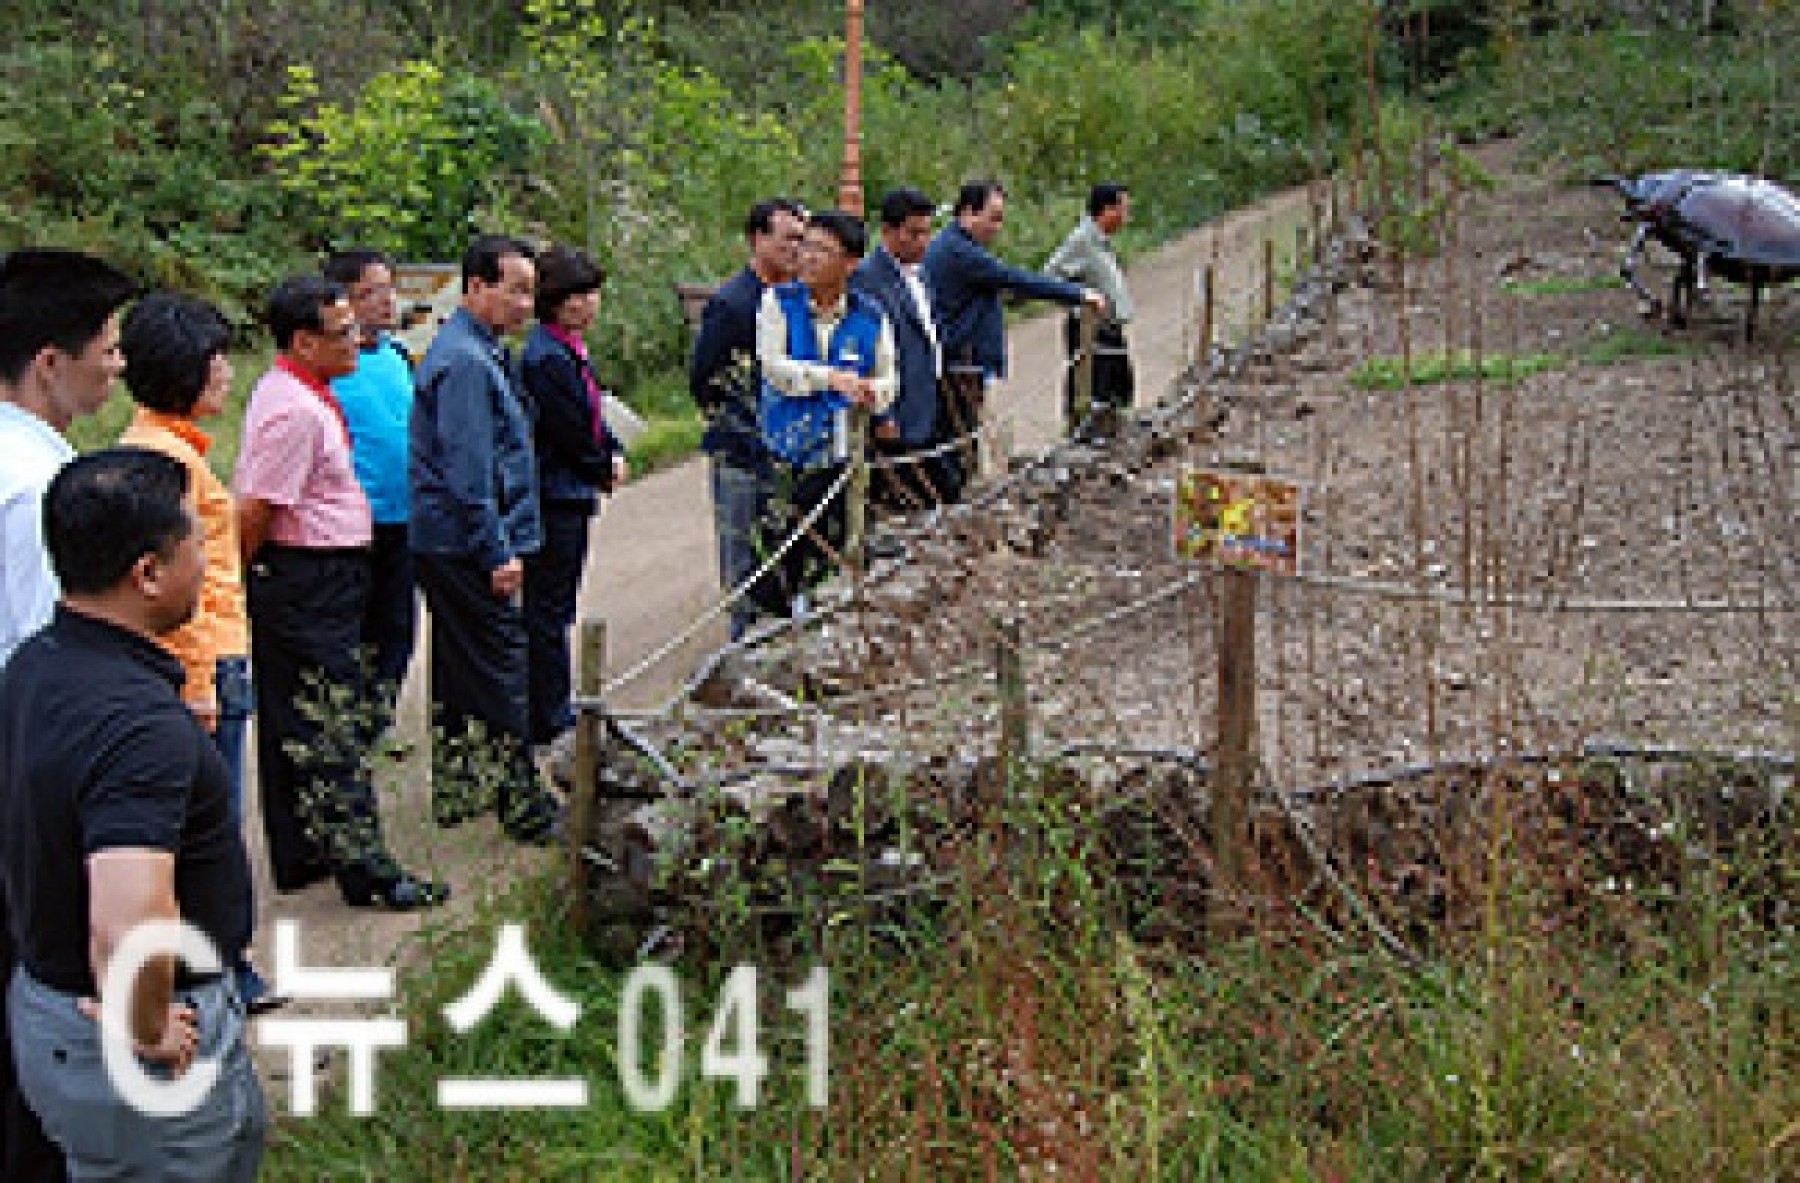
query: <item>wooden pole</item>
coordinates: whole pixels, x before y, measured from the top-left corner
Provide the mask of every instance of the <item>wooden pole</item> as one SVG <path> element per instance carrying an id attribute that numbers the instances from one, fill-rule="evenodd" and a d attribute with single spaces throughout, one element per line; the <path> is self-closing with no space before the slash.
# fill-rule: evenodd
<path id="1" fill-rule="evenodd" d="M 597 804 L 601 741 L 602 713 L 589 706 L 577 710 L 574 761 L 574 783 L 568 808 L 567 849 L 572 916 L 577 933 L 587 934 L 592 916 L 585 846 L 592 841 Z M 604 673 L 606 649 L 606 626 L 603 620 L 584 620 L 579 623 L 577 684 L 580 698 L 591 701 L 600 695 Z"/>
<path id="2" fill-rule="evenodd" d="M 1069 421 L 1066 425 L 1066 434 L 1072 437 L 1087 420 L 1093 405 L 1094 359 L 1098 321 L 1098 314 L 1091 305 L 1083 304 L 1080 313 L 1078 347 L 1074 377 L 1074 391 L 1068 411 Z"/>
<path id="3" fill-rule="evenodd" d="M 995 656 L 1001 727 L 1000 742 L 1003 762 L 1008 768 L 1029 758 L 1030 744 L 1028 700 L 1019 621 L 1015 618 L 995 618 L 994 625 L 996 639 Z"/>
<path id="4" fill-rule="evenodd" d="M 1262 281 L 1262 312 L 1261 322 L 1264 327 L 1273 319 L 1275 303 L 1274 295 L 1275 281 L 1274 248 L 1273 239 L 1265 234 L 1262 244 L 1262 262 L 1263 270 Z"/>
<path id="5" fill-rule="evenodd" d="M 1212 795 L 1212 834 L 1219 889 L 1226 892 L 1240 885 L 1249 860 L 1249 817 L 1256 772 L 1257 664 L 1256 611 L 1259 571 L 1230 569 L 1220 572 L 1217 687 L 1218 719 Z M 1228 467 L 1251 475 L 1265 470 L 1258 460 L 1233 463 Z"/>
<path id="6" fill-rule="evenodd" d="M 1213 266 L 1209 264 L 1203 269 L 1201 283 L 1201 300 L 1199 362 L 1203 372 L 1209 367 L 1215 335 L 1215 278 Z"/>
<path id="7" fill-rule="evenodd" d="M 843 163 L 838 199 L 839 208 L 861 218 L 864 210 L 861 151 L 862 59 L 864 0 L 846 0 L 845 92 L 845 133 Z"/>
<path id="8" fill-rule="evenodd" d="M 851 408 L 849 414 L 848 460 L 850 477 L 846 490 L 846 524 L 844 558 L 854 578 L 859 578 L 864 569 L 868 495 L 870 475 L 867 456 L 870 416 L 869 408 L 858 405 Z"/>

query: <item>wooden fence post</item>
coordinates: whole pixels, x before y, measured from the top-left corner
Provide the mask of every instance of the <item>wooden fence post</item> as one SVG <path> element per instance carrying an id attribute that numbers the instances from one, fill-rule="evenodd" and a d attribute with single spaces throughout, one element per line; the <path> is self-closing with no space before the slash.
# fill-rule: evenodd
<path id="1" fill-rule="evenodd" d="M 1201 281 L 1201 297 L 1199 363 L 1203 374 L 1209 368 L 1215 334 L 1215 280 L 1213 266 L 1209 263 L 1203 270 Z"/>
<path id="2" fill-rule="evenodd" d="M 1028 697 L 1019 621 L 1015 616 L 994 620 L 996 676 L 1000 706 L 1001 733 L 1000 738 L 1002 763 L 1008 768 L 1029 758 L 1030 748 Z"/>
<path id="3" fill-rule="evenodd" d="M 1250 860 L 1249 824 L 1251 799 L 1256 775 L 1257 682 L 1256 605 L 1260 573 L 1254 570 L 1228 569 L 1220 572 L 1219 591 L 1217 694 L 1218 713 L 1211 816 L 1215 863 L 1221 891 L 1239 887 Z M 1228 464 L 1232 470 L 1253 474 L 1266 470 L 1258 460 Z"/>
<path id="4" fill-rule="evenodd" d="M 1274 293 L 1275 285 L 1275 255 L 1273 238 L 1265 235 L 1262 244 L 1262 262 L 1263 270 L 1261 326 L 1267 326 L 1273 318 L 1275 303 Z"/>
<path id="5" fill-rule="evenodd" d="M 868 408 L 858 405 L 850 409 L 849 418 L 848 447 L 849 479 L 846 489 L 846 525 L 844 549 L 844 560 L 850 566 L 853 577 L 860 578 L 864 568 L 868 494 L 870 476 L 867 453 L 869 435 L 870 413 Z"/>
<path id="6" fill-rule="evenodd" d="M 578 933 L 588 934 L 591 917 L 591 898 L 585 846 L 592 840 L 596 812 L 603 723 L 603 711 L 585 705 L 577 710 L 573 777 L 566 836 L 573 922 Z M 578 635 L 578 696 L 587 702 L 597 698 L 601 691 L 606 655 L 606 624 L 599 620 L 581 620 Z"/>
<path id="7" fill-rule="evenodd" d="M 1093 405 L 1092 399 L 1098 314 L 1092 306 L 1084 303 L 1080 309 L 1078 348 L 1073 377 L 1073 391 L 1067 412 L 1066 435 L 1071 436 L 1086 422 Z"/>

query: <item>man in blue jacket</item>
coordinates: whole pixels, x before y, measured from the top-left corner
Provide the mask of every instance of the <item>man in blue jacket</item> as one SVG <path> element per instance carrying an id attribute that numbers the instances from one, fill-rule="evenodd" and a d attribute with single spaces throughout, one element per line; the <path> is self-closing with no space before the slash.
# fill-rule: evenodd
<path id="1" fill-rule="evenodd" d="M 1086 302 L 1104 315 L 1107 303 L 1101 294 L 1073 283 L 1006 265 L 990 250 L 1004 223 L 1007 194 L 999 182 L 971 181 L 961 188 L 954 209 L 954 222 L 936 235 L 924 255 L 923 268 L 934 302 L 946 373 L 951 375 L 955 394 L 953 410 L 966 406 L 970 422 L 978 421 L 980 408 L 996 382 L 1005 376 L 1007 365 L 1005 321 L 1000 299 L 1002 291 L 1073 306 Z"/>
<path id="2" fill-rule="evenodd" d="M 706 307 L 690 365 L 690 392 L 708 422 L 702 445 L 711 458 L 711 478 L 721 582 L 727 591 L 740 585 L 759 565 L 754 538 L 771 493 L 772 469 L 761 440 L 757 411 L 760 376 L 756 361 L 756 319 L 766 289 L 795 279 L 806 222 L 806 211 L 792 199 L 772 198 L 753 205 L 744 225 L 751 256 L 746 266 L 720 288 Z M 755 606 L 745 597 L 732 606 L 731 638 L 740 637 L 757 616 Z"/>
<path id="3" fill-rule="evenodd" d="M 487 807 L 474 766 L 496 758 L 501 764 L 496 805 L 505 832 L 522 842 L 554 842 L 560 815 L 555 799 L 540 783 L 529 753 L 527 636 L 522 605 L 524 557 L 540 548 L 542 531 L 530 422 L 515 381 L 512 357 L 500 340 L 523 326 L 534 308 L 535 262 L 531 247 L 507 236 L 485 235 L 474 240 L 462 260 L 463 303 L 439 331 L 418 370 L 411 420 L 411 540 L 417 576 L 432 619 L 430 689 L 435 723 L 442 729 L 433 745 L 433 808 L 440 825 L 456 825 Z M 489 750 L 473 750 L 472 725 L 478 724 Z"/>

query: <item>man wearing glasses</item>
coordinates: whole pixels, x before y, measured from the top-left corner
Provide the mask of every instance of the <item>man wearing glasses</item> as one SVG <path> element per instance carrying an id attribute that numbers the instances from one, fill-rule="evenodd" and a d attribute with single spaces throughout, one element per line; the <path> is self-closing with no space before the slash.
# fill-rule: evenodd
<path id="1" fill-rule="evenodd" d="M 807 213 L 796 201 L 774 197 L 752 206 L 744 227 L 751 254 L 747 266 L 720 288 L 705 308 L 690 367 L 690 392 L 708 422 L 702 445 L 710 456 L 721 584 L 728 590 L 742 584 L 759 566 L 754 537 L 769 500 L 773 472 L 758 426 L 757 409 L 760 375 L 756 360 L 756 321 L 765 290 L 796 278 Z M 732 606 L 731 637 L 737 640 L 755 619 L 756 610 L 746 596 Z"/>
<path id="2" fill-rule="evenodd" d="M 449 890 L 406 873 L 387 851 L 361 747 L 368 726 L 358 648 L 370 576 L 371 509 L 354 470 L 348 425 L 329 382 L 356 369 L 360 330 L 342 285 L 308 275 L 282 282 L 269 299 L 267 318 L 279 356 L 251 393 L 234 480 L 240 515 L 240 543 L 245 562 L 258 725 L 258 767 L 263 819 L 276 890 L 290 893 L 332 876 L 346 904 L 413 910 L 442 902 Z"/>

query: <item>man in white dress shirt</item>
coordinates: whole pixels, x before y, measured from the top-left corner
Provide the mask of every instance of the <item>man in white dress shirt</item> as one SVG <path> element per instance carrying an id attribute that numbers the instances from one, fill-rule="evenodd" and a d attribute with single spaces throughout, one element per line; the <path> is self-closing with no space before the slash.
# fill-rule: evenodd
<path id="1" fill-rule="evenodd" d="M 75 251 L 26 248 L 0 258 L 0 672 L 21 641 L 50 621 L 59 593 L 44 544 L 41 504 L 50 481 L 74 453 L 63 436 L 74 419 L 94 413 L 106 400 L 123 371 L 118 310 L 134 292 L 133 282 L 106 263 Z M 0 1178 L 16 1183 L 65 1178 L 64 1160 L 17 1088 L 12 1049 L 6 1038 L 5 984 L 13 976 L 14 950 L 6 909 L 0 905 Z"/>

